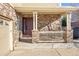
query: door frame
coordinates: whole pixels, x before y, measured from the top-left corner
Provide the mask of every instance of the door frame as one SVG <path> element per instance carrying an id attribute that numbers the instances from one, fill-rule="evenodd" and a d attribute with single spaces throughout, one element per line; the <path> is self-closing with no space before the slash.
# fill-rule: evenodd
<path id="1" fill-rule="evenodd" d="M 32 26 L 31 33 L 32 35 L 33 25 L 33 17 L 23 17 L 22 20 L 22 35 L 24 35 L 24 18 L 26 18 L 26 20 L 30 18 L 32 19 Z M 32 37 L 32 36 L 31 35 L 31 37 Z"/>

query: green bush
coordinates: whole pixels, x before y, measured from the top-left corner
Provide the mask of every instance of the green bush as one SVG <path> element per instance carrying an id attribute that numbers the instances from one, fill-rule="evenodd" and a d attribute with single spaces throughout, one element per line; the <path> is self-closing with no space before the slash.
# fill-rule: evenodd
<path id="1" fill-rule="evenodd" d="M 66 23 L 67 17 L 65 15 L 62 19 L 62 26 L 65 27 L 66 27 L 67 23 L 67 21 Z"/>

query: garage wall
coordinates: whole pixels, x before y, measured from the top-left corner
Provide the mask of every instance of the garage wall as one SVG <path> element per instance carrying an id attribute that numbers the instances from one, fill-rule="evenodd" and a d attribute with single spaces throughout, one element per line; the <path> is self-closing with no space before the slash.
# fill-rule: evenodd
<path id="1" fill-rule="evenodd" d="M 14 42 L 18 39 L 19 33 L 17 27 L 17 17 L 15 9 L 8 3 L 0 3 L 0 15 L 5 16 L 3 17 L 10 18 L 12 21 L 13 19 L 13 38 Z M 7 20 L 7 19 L 6 18 L 6 20 Z"/>
<path id="2" fill-rule="evenodd" d="M 0 3 L 0 20 L 2 16 L 2 18 L 5 18 L 1 20 L 6 21 L 8 20 L 11 21 L 12 20 L 12 25 L 11 25 L 11 23 L 8 24 L 10 25 L 10 29 L 9 29 L 9 26 L 7 26 L 7 24 L 5 24 L 5 22 L 3 23 L 3 25 L 0 25 L 0 55 L 5 55 L 5 54 L 10 52 L 10 50 L 13 50 L 13 47 L 14 45 L 12 45 L 16 40 L 18 35 L 17 33 L 19 31 L 17 30 L 17 25 L 16 25 L 17 24 L 16 21 L 17 21 L 17 16 L 16 15 L 15 9 L 13 7 L 11 7 L 9 3 Z M 2 24 L 1 21 L 0 24 Z M 6 19 L 6 18 L 8 18 Z M 14 25 L 12 26 L 12 25 Z M 12 27 L 12 29 L 11 28 Z M 14 40 L 12 41 L 12 40 Z M 14 41 L 14 42 L 13 41 Z"/>
<path id="3" fill-rule="evenodd" d="M 9 23 L 8 22 L 10 21 L 6 21 L 2 19 L 0 19 L 0 55 L 5 55 L 10 52 L 10 32 Z"/>

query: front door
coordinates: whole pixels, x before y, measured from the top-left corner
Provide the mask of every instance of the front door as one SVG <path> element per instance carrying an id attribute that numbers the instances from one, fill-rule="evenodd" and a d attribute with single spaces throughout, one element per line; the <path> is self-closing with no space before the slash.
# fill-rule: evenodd
<path id="1" fill-rule="evenodd" d="M 23 36 L 31 37 L 32 35 L 33 22 L 33 18 L 31 17 L 24 17 L 22 21 L 22 26 L 23 24 L 22 29 Z"/>

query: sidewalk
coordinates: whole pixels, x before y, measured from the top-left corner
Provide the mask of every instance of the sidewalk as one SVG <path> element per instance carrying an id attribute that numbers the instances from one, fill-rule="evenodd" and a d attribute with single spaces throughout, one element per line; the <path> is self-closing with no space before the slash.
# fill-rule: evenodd
<path id="1" fill-rule="evenodd" d="M 73 49 L 63 49 L 65 48 L 61 49 L 47 49 L 43 48 L 45 49 L 19 49 L 12 52 L 7 56 L 79 56 L 79 49 L 73 48 L 75 49 L 71 48 Z"/>

